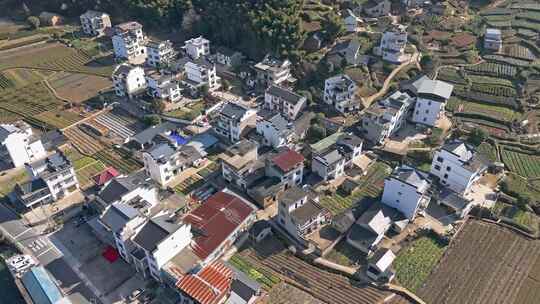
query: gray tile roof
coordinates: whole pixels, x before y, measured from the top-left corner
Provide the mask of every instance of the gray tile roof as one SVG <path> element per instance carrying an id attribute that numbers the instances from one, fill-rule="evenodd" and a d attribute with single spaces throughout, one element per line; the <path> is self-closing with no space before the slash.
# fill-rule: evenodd
<path id="1" fill-rule="evenodd" d="M 99 192 L 98 196 L 107 204 L 113 203 L 118 200 L 124 195 L 132 191 L 138 187 L 148 183 L 149 178 L 143 170 L 130 174 L 132 175 L 127 176 L 120 176 L 113 179 Z"/>
<path id="2" fill-rule="evenodd" d="M 166 162 L 167 161 L 176 153 L 176 149 L 171 144 L 167 143 L 163 143 L 158 145 L 157 145 L 150 149 L 148 152 L 152 158 L 156 161 L 162 160 Z"/>
<path id="3" fill-rule="evenodd" d="M 178 128 L 179 127 L 175 124 L 171 122 L 164 122 L 160 124 L 155 126 L 150 127 L 137 134 L 132 139 L 140 144 L 146 144 L 151 143 L 154 138 L 158 135 L 164 132 L 174 130 Z"/>
<path id="4" fill-rule="evenodd" d="M 134 242 L 141 247 L 150 252 L 152 252 L 156 249 L 158 244 L 162 241 L 169 236 L 170 232 L 162 227 L 153 220 L 147 222 L 135 236 L 133 239 Z"/>
<path id="5" fill-rule="evenodd" d="M 422 95 L 424 94 L 437 96 L 446 99 L 450 98 L 453 90 L 453 85 L 439 80 L 433 80 L 424 75 L 416 80 L 412 84 L 412 90 L 415 95 Z"/>
<path id="6" fill-rule="evenodd" d="M 337 149 L 333 149 L 320 156 L 327 164 L 333 164 L 343 159 L 343 155 L 341 155 Z"/>
<path id="7" fill-rule="evenodd" d="M 309 193 L 301 188 L 294 186 L 293 186 L 282 193 L 279 199 L 279 201 L 283 203 L 288 206 L 295 203 L 301 199 L 307 196 L 309 196 Z"/>
<path id="8" fill-rule="evenodd" d="M 322 206 L 311 200 L 306 201 L 301 207 L 295 209 L 291 214 L 291 216 L 294 220 L 297 225 L 302 225 L 326 211 Z"/>
<path id="9" fill-rule="evenodd" d="M 242 118 L 248 110 L 247 108 L 243 106 L 236 103 L 235 103 L 230 102 L 225 104 L 220 113 L 230 118 L 234 119 L 238 119 L 238 120 Z"/>
<path id="10" fill-rule="evenodd" d="M 100 217 L 100 221 L 106 225 L 110 228 L 112 232 L 117 232 L 121 230 L 130 219 L 131 218 L 127 216 L 113 205 L 111 207 L 107 208 L 104 213 Z"/>
<path id="11" fill-rule="evenodd" d="M 429 187 L 430 181 L 427 173 L 421 172 L 413 168 L 406 166 L 402 166 L 395 169 L 391 176 L 405 183 L 409 184 L 413 186 L 420 192 L 424 193 Z"/>
<path id="12" fill-rule="evenodd" d="M 271 85 L 266 92 L 271 95 L 276 96 L 292 104 L 296 104 L 302 100 L 304 99 L 304 97 L 298 94 L 297 94 L 290 90 L 285 88 L 274 85 Z"/>

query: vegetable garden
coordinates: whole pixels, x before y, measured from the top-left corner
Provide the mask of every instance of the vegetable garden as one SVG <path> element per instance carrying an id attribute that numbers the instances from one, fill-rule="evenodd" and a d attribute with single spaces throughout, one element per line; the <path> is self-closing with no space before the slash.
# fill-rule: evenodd
<path id="1" fill-rule="evenodd" d="M 501 152 L 502 160 L 507 167 L 512 171 L 518 174 L 523 177 L 528 178 L 535 178 L 540 177 L 540 156 L 518 152 L 508 147 L 504 147 Z"/>

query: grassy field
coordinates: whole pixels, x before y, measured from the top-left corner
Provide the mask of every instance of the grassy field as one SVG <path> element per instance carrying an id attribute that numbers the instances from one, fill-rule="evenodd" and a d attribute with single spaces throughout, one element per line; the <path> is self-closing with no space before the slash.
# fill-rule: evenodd
<path id="1" fill-rule="evenodd" d="M 486 142 L 484 142 L 477 147 L 478 152 L 479 152 L 486 156 L 489 160 L 493 162 L 497 162 L 498 160 L 497 152 L 495 147 L 492 145 Z"/>
<path id="2" fill-rule="evenodd" d="M 534 232 L 538 230 L 538 226 L 539 222 L 538 217 L 531 213 L 525 210 L 521 209 L 516 206 L 509 205 L 498 201 L 495 205 L 493 209 L 494 213 L 498 215 L 498 216 L 502 216 L 510 219 Z"/>
<path id="3" fill-rule="evenodd" d="M 198 101 L 188 106 L 180 108 L 176 110 L 164 113 L 165 115 L 173 117 L 180 119 L 188 120 L 192 120 L 203 113 L 205 106 L 203 101 Z"/>
<path id="4" fill-rule="evenodd" d="M 0 183 L 0 197 L 3 197 L 9 194 L 13 189 L 17 183 L 22 183 L 30 180 L 30 177 L 26 170 L 23 169 L 8 180 L 4 180 L 4 181 Z"/>
<path id="5" fill-rule="evenodd" d="M 325 257 L 326 259 L 341 265 L 352 267 L 365 260 L 365 255 L 347 243 L 345 239 L 342 239 Z"/>
<path id="6" fill-rule="evenodd" d="M 446 248 L 442 243 L 433 237 L 427 236 L 423 236 L 412 242 L 413 243 L 406 247 L 401 249 L 396 258 L 392 266 L 396 269 L 396 276 L 399 283 L 406 288 L 414 292 L 420 288 L 442 256 Z"/>

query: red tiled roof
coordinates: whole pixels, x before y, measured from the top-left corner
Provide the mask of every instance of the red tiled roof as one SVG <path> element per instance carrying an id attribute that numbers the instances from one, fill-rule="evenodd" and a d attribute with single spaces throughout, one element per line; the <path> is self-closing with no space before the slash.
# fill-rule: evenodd
<path id="1" fill-rule="evenodd" d="M 201 304 L 215 304 L 220 302 L 228 293 L 230 289 L 233 275 L 232 270 L 227 267 L 222 263 L 218 262 L 215 262 L 203 268 L 199 273 L 192 275 L 191 274 L 184 277 L 175 285 L 186 294 Z"/>
<path id="2" fill-rule="evenodd" d="M 96 185 L 101 186 L 103 185 L 115 177 L 119 176 L 119 172 L 115 169 L 116 168 L 110 167 L 93 177 L 93 179 L 96 184 Z"/>
<path id="3" fill-rule="evenodd" d="M 184 222 L 188 223 L 201 232 L 195 234 L 192 244 L 193 251 L 200 259 L 204 260 L 226 240 L 232 233 L 239 226 L 254 212 L 253 208 L 247 204 L 241 199 L 235 195 L 220 191 L 207 199 L 202 205 L 191 212 L 184 218 Z"/>
<path id="4" fill-rule="evenodd" d="M 279 153 L 279 154 L 272 158 L 272 162 L 277 166 L 284 172 L 288 172 L 296 167 L 296 166 L 304 161 L 304 159 L 303 155 L 293 150 L 289 149 L 286 150 Z"/>

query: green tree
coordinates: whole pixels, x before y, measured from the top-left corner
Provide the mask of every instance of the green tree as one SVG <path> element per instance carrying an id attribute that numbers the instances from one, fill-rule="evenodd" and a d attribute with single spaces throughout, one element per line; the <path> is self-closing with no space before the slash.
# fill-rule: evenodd
<path id="1" fill-rule="evenodd" d="M 34 16 L 29 16 L 27 19 L 27 21 L 32 28 L 37 29 L 40 27 L 40 19 L 38 17 Z"/>
<path id="2" fill-rule="evenodd" d="M 158 114 L 162 114 L 165 110 L 166 107 L 164 102 L 162 100 L 156 99 L 152 101 L 151 107 L 153 112 Z"/>
<path id="3" fill-rule="evenodd" d="M 144 115 L 143 122 L 148 126 L 152 126 L 160 124 L 161 122 L 162 121 L 160 116 L 156 115 L 146 115 L 145 117 Z"/>
<path id="4" fill-rule="evenodd" d="M 478 128 L 476 128 L 471 131 L 471 132 L 468 139 L 470 143 L 476 146 L 480 145 L 483 142 L 488 138 L 488 134 L 484 129 Z"/>
<path id="5" fill-rule="evenodd" d="M 231 86 L 229 81 L 228 80 L 223 78 L 221 81 L 222 88 L 227 91 L 229 90 Z"/>

